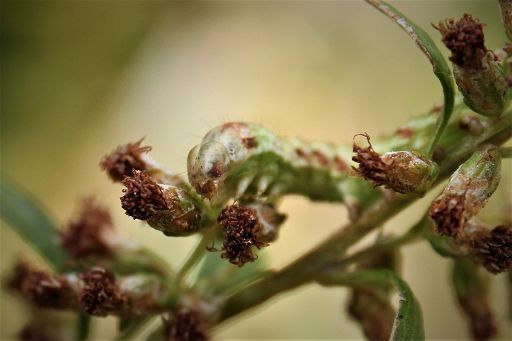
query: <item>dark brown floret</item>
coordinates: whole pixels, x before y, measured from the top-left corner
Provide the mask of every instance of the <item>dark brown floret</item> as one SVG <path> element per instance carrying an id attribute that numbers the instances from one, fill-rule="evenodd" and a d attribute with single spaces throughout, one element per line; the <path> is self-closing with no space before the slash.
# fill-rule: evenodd
<path id="1" fill-rule="evenodd" d="M 133 177 L 125 178 L 122 183 L 127 187 L 123 191 L 124 194 L 121 198 L 121 204 L 127 215 L 128 215 L 135 219 L 146 220 L 160 211 L 168 209 L 168 205 L 165 198 L 162 188 L 152 179 L 150 175 L 145 172 L 135 171 Z"/>
<path id="2" fill-rule="evenodd" d="M 70 223 L 67 229 L 61 233 L 60 239 L 60 243 L 64 250 L 74 259 L 80 259 L 92 256 L 103 255 L 110 255 L 112 251 L 109 245 L 104 239 L 103 233 L 107 230 L 113 229 L 112 219 L 108 211 L 103 207 L 97 204 L 93 199 L 90 198 L 85 200 L 79 217 Z"/>
<path id="3" fill-rule="evenodd" d="M 147 163 L 142 159 L 142 155 L 151 151 L 152 147 L 148 146 L 140 146 L 144 139 L 140 139 L 139 141 L 120 146 L 110 154 L 103 158 L 100 164 L 101 168 L 106 171 L 114 182 L 121 182 L 124 178 L 133 176 L 134 170 L 147 170 Z"/>
<path id="4" fill-rule="evenodd" d="M 221 257 L 227 259 L 233 264 L 241 266 L 248 262 L 254 261 L 257 257 L 254 252 L 252 246 L 258 247 L 258 249 L 267 245 L 266 243 L 259 241 L 259 235 L 261 227 L 254 209 L 241 205 L 235 204 L 225 208 L 218 216 L 218 222 L 224 227 L 225 237 L 221 251 Z"/>
<path id="5" fill-rule="evenodd" d="M 21 293 L 30 301 L 36 305 L 43 308 L 63 309 L 72 308 L 75 304 L 75 297 L 72 289 L 66 281 L 42 271 L 30 271 L 21 282 Z"/>
<path id="6" fill-rule="evenodd" d="M 509 270 L 512 266 L 512 226 L 508 225 L 501 225 L 486 234 L 477 234 L 471 243 L 475 257 L 490 273 L 497 274 Z"/>
<path id="7" fill-rule="evenodd" d="M 452 53 L 450 60 L 455 64 L 461 67 L 478 69 L 482 67 L 481 59 L 485 56 L 487 50 L 484 43 L 483 25 L 469 14 L 465 14 L 460 20 L 456 21 L 453 19 L 447 19 L 439 24 L 439 29 L 442 35 L 442 41 Z"/>
<path id="8" fill-rule="evenodd" d="M 103 268 L 96 267 L 89 270 L 81 275 L 81 279 L 83 280 L 83 289 L 81 290 L 79 299 L 82 307 L 88 314 L 98 316 L 105 316 L 110 313 L 122 311 L 126 304 L 128 299 L 126 295 L 121 290 L 116 281 L 114 274 Z"/>
<path id="9" fill-rule="evenodd" d="M 443 195 L 434 201 L 430 209 L 429 215 L 434 220 L 436 227 L 436 231 L 441 235 L 455 238 L 459 237 L 462 232 L 465 223 L 464 212 L 464 203 L 465 199 L 464 195 Z"/>
<path id="10" fill-rule="evenodd" d="M 352 167 L 356 172 L 365 179 L 373 181 L 376 186 L 384 185 L 388 183 L 387 170 L 387 165 L 383 161 L 380 156 L 373 148 L 370 142 L 370 138 L 367 133 L 355 135 L 358 136 L 364 136 L 367 140 L 369 146 L 365 148 L 360 147 L 354 143 L 353 146 L 353 151 L 355 154 L 351 159 L 359 164 L 358 168 Z"/>
<path id="11" fill-rule="evenodd" d="M 201 316 L 198 312 L 183 308 L 178 311 L 170 315 L 169 319 L 164 319 L 164 337 L 165 341 L 205 341 L 209 339 L 207 334 L 205 325 Z"/>

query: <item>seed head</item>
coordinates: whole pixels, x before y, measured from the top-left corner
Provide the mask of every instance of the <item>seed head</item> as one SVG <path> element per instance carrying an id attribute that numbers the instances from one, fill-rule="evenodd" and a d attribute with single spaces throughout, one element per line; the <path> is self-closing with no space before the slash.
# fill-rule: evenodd
<path id="1" fill-rule="evenodd" d="M 141 146 L 143 139 L 141 139 L 134 143 L 130 143 L 120 146 L 110 154 L 105 156 L 100 163 L 101 168 L 107 172 L 113 182 L 121 182 L 124 178 L 133 176 L 133 171 L 136 170 L 142 171 L 148 169 L 147 161 L 143 157 L 144 155 L 153 149 L 149 146 Z"/>
<path id="2" fill-rule="evenodd" d="M 209 338 L 206 332 L 206 327 L 201 315 L 196 311 L 184 308 L 182 308 L 177 311 L 170 314 L 168 318 L 163 320 L 164 326 L 164 337 L 165 341 L 207 341 Z"/>
<path id="3" fill-rule="evenodd" d="M 509 270 L 512 266 L 512 225 L 501 225 L 496 227 L 492 230 L 485 233 L 477 233 L 471 240 L 472 251 L 476 260 L 482 264 L 490 273 L 497 274 Z"/>
<path id="4" fill-rule="evenodd" d="M 21 287 L 20 287 L 22 295 L 37 306 L 44 308 L 61 309 L 67 309 L 76 306 L 76 299 L 72 289 L 65 279 L 60 278 L 49 274 L 43 271 L 29 271 L 21 281 Z"/>
<path id="5" fill-rule="evenodd" d="M 126 214 L 136 219 L 145 220 L 161 211 L 169 209 L 162 187 L 155 182 L 147 172 L 134 171 L 133 177 L 124 178 L 123 185 L 127 188 L 123 190 L 124 195 L 121 198 L 122 207 L 126 212 Z"/>
<path id="6" fill-rule="evenodd" d="M 114 274 L 103 268 L 95 267 L 80 275 L 83 282 L 83 287 L 80 293 L 79 301 L 82 307 L 88 314 L 96 316 L 105 316 L 109 314 L 122 311 L 127 303 L 128 298 L 126 294 L 122 292 L 116 281 Z"/>

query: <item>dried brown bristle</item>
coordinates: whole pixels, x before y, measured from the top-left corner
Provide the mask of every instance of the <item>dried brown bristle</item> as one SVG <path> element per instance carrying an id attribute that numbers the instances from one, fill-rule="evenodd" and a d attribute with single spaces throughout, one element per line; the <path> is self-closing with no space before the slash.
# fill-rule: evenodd
<path id="1" fill-rule="evenodd" d="M 167 341 L 207 341 L 209 338 L 206 332 L 206 328 L 204 324 L 201 316 L 198 312 L 183 308 L 178 311 L 170 315 L 169 319 L 164 319 L 164 339 Z"/>
<path id="2" fill-rule="evenodd" d="M 481 61 L 487 51 L 484 41 L 483 26 L 479 21 L 468 14 L 465 14 L 460 20 L 456 21 L 453 19 L 447 19 L 439 24 L 439 29 L 442 35 L 442 41 L 452 53 L 450 60 L 455 64 L 461 67 L 478 69 L 482 67 Z"/>
<path id="3" fill-rule="evenodd" d="M 88 314 L 98 316 L 105 316 L 113 312 L 121 312 L 127 302 L 127 297 L 121 290 L 116 281 L 114 274 L 103 268 L 97 267 L 89 270 L 82 274 L 83 286 L 79 296 L 80 303 L 83 308 Z"/>
<path id="4" fill-rule="evenodd" d="M 501 225 L 485 234 L 478 234 L 472 239 L 471 243 L 475 257 L 490 273 L 497 274 L 509 270 L 512 266 L 512 226 L 508 225 Z"/>
<path id="5" fill-rule="evenodd" d="M 387 172 L 387 165 L 383 161 L 380 156 L 373 148 L 370 142 L 370 138 L 367 133 L 355 135 L 358 136 L 364 136 L 367 140 L 369 146 L 365 148 L 360 147 L 354 143 L 353 146 L 353 151 L 355 154 L 351 159 L 359 164 L 358 168 L 352 167 L 356 172 L 365 179 L 373 181 L 377 187 L 388 183 Z"/>
<path id="6" fill-rule="evenodd" d="M 150 152 L 153 147 L 147 146 L 140 146 L 144 139 L 140 139 L 139 141 L 120 146 L 110 154 L 103 158 L 100 164 L 101 168 L 107 172 L 112 180 L 116 182 L 120 182 L 127 177 L 133 176 L 133 171 L 136 170 L 142 171 L 147 169 L 147 163 L 142 159 L 141 155 Z"/>
<path id="7" fill-rule="evenodd" d="M 254 209 L 238 204 L 234 204 L 223 209 L 218 217 L 218 222 L 224 227 L 225 237 L 221 251 L 221 257 L 227 259 L 233 264 L 241 266 L 248 262 L 254 261 L 257 257 L 253 251 L 252 246 L 259 248 L 266 246 L 267 244 L 258 240 L 258 235 L 260 231 L 261 227 Z"/>
<path id="8" fill-rule="evenodd" d="M 21 283 L 21 293 L 30 301 L 36 305 L 43 308 L 64 309 L 74 306 L 75 300 L 72 290 L 68 283 L 66 281 L 42 271 L 30 271 L 24 278 Z"/>
<path id="9" fill-rule="evenodd" d="M 462 232 L 465 223 L 464 212 L 464 205 L 465 199 L 464 195 L 444 195 L 434 201 L 429 212 L 430 217 L 434 220 L 436 227 L 436 231 L 441 235 L 457 238 Z"/>
<path id="10" fill-rule="evenodd" d="M 128 215 L 135 219 L 146 220 L 160 211 L 168 209 L 168 207 L 161 187 L 152 179 L 150 175 L 145 172 L 135 171 L 133 177 L 125 178 L 123 181 L 123 185 L 127 187 L 123 191 L 124 194 L 121 198 L 121 204 L 127 215 Z"/>
<path id="11" fill-rule="evenodd" d="M 64 250 L 74 259 L 80 259 L 92 256 L 103 255 L 110 255 L 112 252 L 110 247 L 104 239 L 103 233 L 107 230 L 113 229 L 112 219 L 107 209 L 101 206 L 91 198 L 87 198 L 84 202 L 78 219 L 71 222 L 66 230 L 61 233 L 60 239 L 60 243 Z"/>

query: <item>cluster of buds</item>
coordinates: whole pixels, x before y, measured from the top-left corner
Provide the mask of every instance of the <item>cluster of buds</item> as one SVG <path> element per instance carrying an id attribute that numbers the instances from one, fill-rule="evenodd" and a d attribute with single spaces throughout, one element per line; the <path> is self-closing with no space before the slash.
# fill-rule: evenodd
<path id="1" fill-rule="evenodd" d="M 368 146 L 363 148 L 354 143 L 353 148 L 354 155 L 352 160 L 358 163 L 358 167 L 353 168 L 359 175 L 365 179 L 372 181 L 377 186 L 384 186 L 396 192 L 404 194 L 409 193 L 414 193 L 422 195 L 430 188 L 437 177 L 439 171 L 436 163 L 411 151 L 398 151 L 388 152 L 383 155 L 381 155 L 374 150 L 370 141 L 370 137 L 366 134 L 359 134 L 367 139 Z"/>
<path id="2" fill-rule="evenodd" d="M 266 204 L 255 203 L 247 205 L 234 204 L 229 206 L 222 210 L 218 217 L 219 224 L 223 227 L 224 237 L 224 241 L 221 250 L 221 257 L 227 259 L 233 264 L 243 266 L 245 263 L 254 261 L 257 257 L 254 251 L 254 247 L 258 249 L 266 246 L 277 238 L 280 225 L 284 222 L 285 216 L 276 212 L 273 206 Z"/>
<path id="3" fill-rule="evenodd" d="M 17 266 L 8 283 L 9 288 L 20 293 L 25 298 L 37 307 L 64 310 L 81 311 L 94 316 L 100 316 L 115 315 L 130 318 L 142 316 L 151 313 L 157 313 L 163 310 L 162 299 L 168 291 L 159 277 L 147 274 L 136 274 L 117 278 L 112 272 L 100 267 L 93 267 L 81 273 L 75 273 L 60 275 L 54 275 L 44 271 L 33 270 L 27 265 L 23 263 Z"/>
<path id="4" fill-rule="evenodd" d="M 459 21 L 448 19 L 440 23 L 438 28 L 442 35 L 442 40 L 452 54 L 450 58 L 453 64 L 453 74 L 458 87 L 464 97 L 464 101 L 471 109 L 480 114 L 488 116 L 497 116 L 503 113 L 507 105 L 507 98 L 506 94 L 508 87 L 502 68 L 494 54 L 486 48 L 484 40 L 483 25 L 469 14 L 465 14 Z"/>
<path id="5" fill-rule="evenodd" d="M 134 219 L 144 220 L 152 227 L 169 236 L 185 236 L 195 233 L 199 228 L 201 216 L 199 211 L 181 178 L 162 169 L 157 163 L 146 155 L 152 148 L 148 146 L 141 146 L 141 141 L 120 146 L 110 154 L 104 157 L 100 164 L 114 182 L 121 182 L 126 187 L 123 191 L 124 194 L 121 198 L 121 204 L 126 213 Z"/>

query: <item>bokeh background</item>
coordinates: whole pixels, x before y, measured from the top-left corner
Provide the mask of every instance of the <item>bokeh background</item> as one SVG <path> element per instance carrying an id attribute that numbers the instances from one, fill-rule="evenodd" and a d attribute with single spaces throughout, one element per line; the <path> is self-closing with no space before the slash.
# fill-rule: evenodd
<path id="1" fill-rule="evenodd" d="M 123 234 L 152 247 L 175 266 L 179 265 L 195 242 L 194 238 L 169 239 L 124 215 L 119 205 L 120 186 L 111 183 L 98 167 L 99 159 L 118 145 L 144 137 L 154 148 L 152 155 L 177 173 L 185 174 L 187 153 L 210 128 L 230 120 L 256 121 L 283 135 L 298 135 L 306 139 L 350 144 L 354 133 L 365 132 L 374 135 L 392 131 L 408 117 L 424 112 L 441 101 L 441 90 L 430 65 L 408 37 L 396 25 L 361 1 L 258 2 L 232 1 L 223 2 L 65 1 L 1 1 L 1 161 L 2 173 L 32 193 L 61 226 L 69 220 L 81 198 L 93 194 L 110 207 L 118 227 Z M 347 292 L 342 289 L 324 289 L 311 285 L 278 297 L 221 329 L 216 333 L 219 339 L 295 339 L 362 338 L 359 327 L 348 319 L 343 310 Z M 467 339 L 466 326 L 455 305 L 448 279 L 449 263 L 434 254 L 425 242 L 404 248 L 404 275 L 423 305 L 427 337 L 431 339 Z M 347 219 L 346 211 L 337 205 L 311 203 L 304 199 L 291 197 L 285 200 L 282 210 L 290 215 L 279 240 L 268 249 L 269 264 L 276 267 L 282 266 L 326 237 Z M 477 1 L 400 1 L 392 2 L 439 41 L 439 35 L 430 24 L 446 17 L 459 17 L 467 11 L 484 21 L 488 47 L 497 48 L 505 42 L 496 1 Z M 0 339 L 10 339 L 25 322 L 26 312 L 16 298 L 1 293 Z M 3 225 L 1 232 L 1 275 L 20 257 L 40 261 L 10 229 Z M 506 208 L 510 193 L 510 166 L 507 160 L 501 192 L 497 193 L 483 215 L 498 221 L 511 214 Z M 429 204 L 430 195 L 386 225 L 385 230 L 397 233 L 406 229 Z M 498 275 L 492 295 L 497 314 L 502 318 L 506 316 L 504 278 Z M 94 319 L 95 339 L 110 339 L 115 331 L 114 319 Z M 511 337 L 510 329 L 502 335 Z"/>

